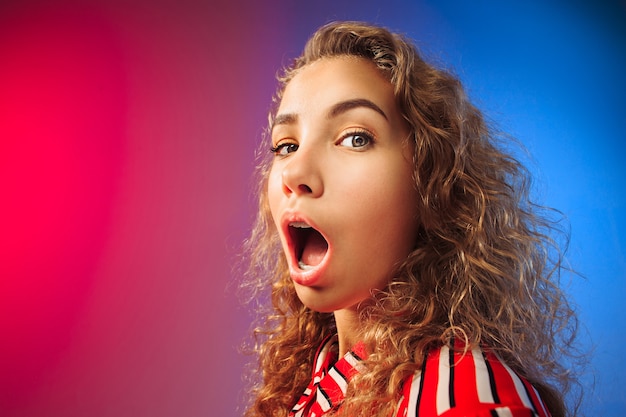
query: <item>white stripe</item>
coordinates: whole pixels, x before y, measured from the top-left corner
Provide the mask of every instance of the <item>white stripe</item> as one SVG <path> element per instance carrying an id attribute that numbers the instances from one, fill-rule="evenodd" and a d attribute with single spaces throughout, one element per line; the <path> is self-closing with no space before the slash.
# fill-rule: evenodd
<path id="1" fill-rule="evenodd" d="M 534 408 L 530 399 L 527 394 L 523 383 L 519 377 L 505 362 L 498 358 L 511 377 L 514 383 L 517 393 L 519 397 L 522 402 L 528 409 L 533 410 Z"/>
<path id="2" fill-rule="evenodd" d="M 481 349 L 473 349 L 471 352 L 473 357 L 476 373 L 476 385 L 479 401 L 483 403 L 495 403 L 492 393 L 488 369 L 483 355 Z"/>
<path id="3" fill-rule="evenodd" d="M 303 417 L 304 410 L 303 408 L 304 404 L 303 403 L 300 407 L 297 412 L 295 412 L 294 417 Z M 291 411 L 293 412 L 296 411 L 295 406 L 294 409 Z"/>
<path id="4" fill-rule="evenodd" d="M 498 417 L 513 417 L 513 415 L 511 411 L 508 407 L 500 407 L 493 410 L 497 413 Z"/>
<path id="5" fill-rule="evenodd" d="M 348 352 L 345 356 L 344 354 L 344 358 L 352 367 L 356 367 L 359 363 L 359 360 L 354 357 L 351 353 L 352 352 Z"/>
<path id="6" fill-rule="evenodd" d="M 317 403 L 320 404 L 321 407 L 324 412 L 329 411 L 331 407 L 331 405 L 327 399 L 322 393 L 320 389 L 318 387 L 316 398 Z"/>
<path id="7" fill-rule="evenodd" d="M 450 377 L 449 354 L 449 349 L 446 345 L 440 349 L 440 353 L 438 367 L 438 383 L 436 393 L 436 407 L 438 415 L 443 413 L 450 409 L 449 394 Z"/>
<path id="8" fill-rule="evenodd" d="M 336 336 L 330 338 L 322 348 L 319 353 L 319 354 L 315 360 L 315 368 L 313 373 L 316 374 L 315 373 L 319 372 L 325 359 L 329 353 L 331 348 L 336 340 Z"/>
<path id="9" fill-rule="evenodd" d="M 409 393 L 408 407 L 407 405 L 408 410 L 411 410 L 411 416 L 415 409 L 415 415 L 417 415 L 417 409 L 416 411 L 417 404 L 417 400 L 420 393 L 420 386 L 422 375 L 421 371 L 416 371 L 413 375 L 413 377 Z"/>

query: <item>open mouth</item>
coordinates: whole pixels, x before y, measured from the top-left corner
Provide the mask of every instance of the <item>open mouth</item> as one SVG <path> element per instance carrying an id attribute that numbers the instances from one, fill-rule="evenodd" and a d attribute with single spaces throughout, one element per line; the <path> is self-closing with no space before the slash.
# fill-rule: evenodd
<path id="1" fill-rule="evenodd" d="M 302 222 L 291 222 L 288 229 L 290 237 L 293 243 L 295 254 L 295 259 L 297 260 L 299 268 L 303 270 L 309 270 L 320 264 L 324 258 L 328 250 L 328 243 L 321 233 L 306 223 Z"/>

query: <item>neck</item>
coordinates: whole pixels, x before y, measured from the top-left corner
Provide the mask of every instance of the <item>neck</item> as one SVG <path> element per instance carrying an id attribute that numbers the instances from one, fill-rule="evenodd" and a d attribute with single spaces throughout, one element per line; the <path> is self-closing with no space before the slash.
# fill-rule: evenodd
<path id="1" fill-rule="evenodd" d="M 344 356 L 359 340 L 359 331 L 361 327 L 361 323 L 357 309 L 342 309 L 334 312 L 335 322 L 338 336 L 339 346 L 339 353 L 340 357 Z"/>

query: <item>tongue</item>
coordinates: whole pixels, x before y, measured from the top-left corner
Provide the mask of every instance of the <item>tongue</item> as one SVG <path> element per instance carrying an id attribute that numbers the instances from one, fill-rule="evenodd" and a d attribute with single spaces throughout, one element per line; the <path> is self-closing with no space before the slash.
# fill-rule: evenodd
<path id="1" fill-rule="evenodd" d="M 328 245 L 325 239 L 318 232 L 312 231 L 309 235 L 305 243 L 302 255 L 301 260 L 304 264 L 311 266 L 315 266 L 320 264 L 326 253 L 328 248 Z"/>

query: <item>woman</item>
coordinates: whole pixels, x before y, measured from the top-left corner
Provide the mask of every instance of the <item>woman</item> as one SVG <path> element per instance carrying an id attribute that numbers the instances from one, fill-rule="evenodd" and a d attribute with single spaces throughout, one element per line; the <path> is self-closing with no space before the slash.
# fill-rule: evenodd
<path id="1" fill-rule="evenodd" d="M 563 396 L 574 379 L 561 361 L 570 351 L 576 319 L 558 286 L 560 257 L 549 236 L 553 229 L 538 207 L 529 201 L 526 170 L 513 158 L 501 150 L 497 139 L 454 77 L 427 64 L 409 41 L 382 28 L 356 22 L 338 22 L 321 27 L 309 40 L 302 55 L 282 74 L 265 144 L 268 156 L 258 165 L 260 211 L 246 248 L 249 256 L 248 285 L 259 293 L 270 286 L 272 307 L 256 331 L 262 380 L 254 389 L 255 398 L 246 416 L 490 416 L 567 415 Z"/>

